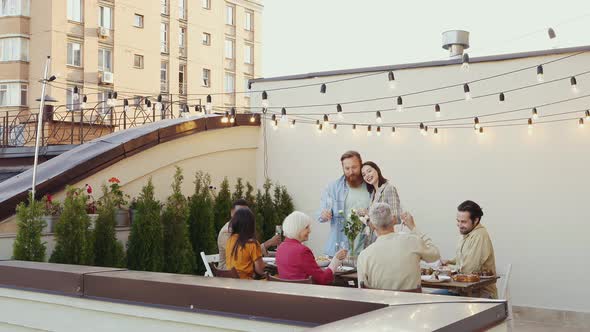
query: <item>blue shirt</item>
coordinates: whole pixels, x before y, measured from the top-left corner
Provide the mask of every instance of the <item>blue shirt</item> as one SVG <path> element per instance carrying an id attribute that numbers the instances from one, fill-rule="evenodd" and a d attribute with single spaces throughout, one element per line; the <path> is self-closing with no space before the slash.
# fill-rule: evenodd
<path id="1" fill-rule="evenodd" d="M 347 250 L 349 247 L 348 240 L 344 233 L 344 225 L 346 221 L 345 208 L 345 201 L 349 191 L 349 187 L 346 181 L 345 176 L 341 176 L 339 179 L 329 184 L 324 191 L 321 198 L 320 209 L 317 214 L 317 220 L 320 222 L 329 222 L 321 220 L 321 212 L 324 210 L 331 210 L 332 214 L 332 219 L 329 220 L 331 228 L 328 241 L 325 246 L 324 253 L 331 256 L 334 256 L 336 252 L 336 244 L 344 242 Z M 370 202 L 370 195 L 367 190 L 367 202 Z M 363 208 L 368 208 L 368 204 L 367 206 Z"/>

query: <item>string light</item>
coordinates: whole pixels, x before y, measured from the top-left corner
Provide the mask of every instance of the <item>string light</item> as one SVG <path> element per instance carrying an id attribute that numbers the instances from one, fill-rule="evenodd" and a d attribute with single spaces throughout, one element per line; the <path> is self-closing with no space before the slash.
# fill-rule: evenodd
<path id="1" fill-rule="evenodd" d="M 337 134 L 337 124 L 333 124 L 332 131 L 333 134 Z"/>
<path id="2" fill-rule="evenodd" d="M 125 98 L 123 102 L 124 108 L 123 107 L 124 111 L 124 112 L 128 112 L 129 110 L 129 101 L 126 99 Z"/>
<path id="3" fill-rule="evenodd" d="M 538 117 L 538 112 L 536 108 L 533 108 L 532 111 L 532 118 L 535 120 L 537 120 L 539 116 Z"/>
<path id="4" fill-rule="evenodd" d="M 579 121 L 579 127 L 582 128 L 584 127 L 584 118 L 580 118 Z"/>
<path id="5" fill-rule="evenodd" d="M 528 133 L 531 134 L 532 134 L 533 126 L 533 121 L 530 117 L 528 120 Z"/>
<path id="6" fill-rule="evenodd" d="M 540 83 L 544 82 L 544 72 L 543 65 L 538 65 L 537 68 L 537 81 Z"/>
<path id="7" fill-rule="evenodd" d="M 221 119 L 221 123 L 228 123 L 229 121 L 229 112 L 226 111 L 224 114 L 224 115 Z"/>
<path id="8" fill-rule="evenodd" d="M 338 117 L 341 121 L 342 120 L 344 119 L 343 111 L 342 110 L 342 106 L 339 104 L 337 104 L 336 109 L 337 107 L 337 111 Z"/>
<path id="9" fill-rule="evenodd" d="M 428 126 L 425 126 L 424 129 L 423 135 L 426 136 L 428 133 Z"/>
<path id="10" fill-rule="evenodd" d="M 154 105 L 154 107 L 157 111 L 161 111 L 162 107 L 162 101 L 163 99 L 161 94 L 159 94 L 157 98 L 157 102 Z"/>
<path id="11" fill-rule="evenodd" d="M 85 94 L 82 99 L 81 108 L 84 109 L 86 108 L 87 102 L 87 97 Z"/>
<path id="12" fill-rule="evenodd" d="M 322 133 L 323 128 L 323 124 L 319 124 L 318 128 L 317 129 L 319 133 Z"/>
<path id="13" fill-rule="evenodd" d="M 468 84 L 466 82 L 463 86 L 463 88 L 465 95 L 465 100 L 471 100 L 472 98 L 470 92 L 470 88 Z"/>
<path id="14" fill-rule="evenodd" d="M 316 120 L 316 126 L 319 131 L 321 127 L 320 120 Z"/>
<path id="15" fill-rule="evenodd" d="M 329 125 L 329 118 L 327 114 L 324 114 L 323 118 L 323 122 L 326 126 Z"/>
<path id="16" fill-rule="evenodd" d="M 553 28 L 548 28 L 548 32 L 547 30 L 549 38 L 552 39 L 556 38 L 556 34 Z"/>
<path id="17" fill-rule="evenodd" d="M 288 118 L 286 108 L 283 107 L 281 110 L 281 121 L 286 122 L 288 122 Z"/>
<path id="18" fill-rule="evenodd" d="M 403 110 L 403 101 L 401 96 L 398 96 L 397 99 L 397 110 L 398 112 L 402 112 Z"/>
<path id="19" fill-rule="evenodd" d="M 296 121 L 294 118 L 291 122 L 290 128 L 295 128 Z"/>
<path id="20" fill-rule="evenodd" d="M 376 130 L 378 138 L 380 135 L 381 137 L 381 128 L 379 125 Z"/>
<path id="21" fill-rule="evenodd" d="M 378 111 L 376 113 L 376 122 L 378 123 L 382 123 L 382 118 L 381 113 L 382 112 Z"/>
<path id="22" fill-rule="evenodd" d="M 233 124 L 235 122 L 236 110 L 233 106 L 231 109 L 230 115 L 229 122 Z"/>
<path id="23" fill-rule="evenodd" d="M 320 91 L 320 93 L 325 94 L 326 92 L 327 87 L 325 83 L 324 82 L 321 86 Z"/>
<path id="24" fill-rule="evenodd" d="M 372 136 L 372 129 L 371 125 L 368 125 L 367 130 L 367 134 L 368 138 L 370 136 Z"/>
<path id="25" fill-rule="evenodd" d="M 262 94 L 262 102 L 261 104 L 263 108 L 268 108 L 269 106 L 268 95 L 266 91 L 263 91 Z"/>
<path id="26" fill-rule="evenodd" d="M 464 53 L 462 57 L 462 63 L 461 70 L 465 71 L 469 71 L 470 67 L 469 65 L 469 61 L 470 61 L 468 53 Z"/>
<path id="27" fill-rule="evenodd" d="M 482 127 L 480 127 L 478 131 L 479 135 L 483 135 L 484 133 L 484 128 Z"/>
<path id="28" fill-rule="evenodd" d="M 435 128 L 434 130 L 434 134 L 437 135 L 438 135 L 438 128 Z"/>
<path id="29" fill-rule="evenodd" d="M 212 110 L 212 99 L 211 95 L 208 95 L 206 98 L 206 111 L 210 113 Z"/>
<path id="30" fill-rule="evenodd" d="M 396 128 L 394 127 L 392 127 L 391 134 L 391 136 L 395 136 L 396 130 Z"/>
<path id="31" fill-rule="evenodd" d="M 474 119 L 474 127 L 476 130 L 480 128 L 480 124 L 479 119 L 480 118 L 476 117 Z"/>
<path id="32" fill-rule="evenodd" d="M 394 75 L 393 71 L 390 71 L 388 74 L 388 81 L 390 89 L 395 89 L 396 87 L 395 75 Z"/>
<path id="33" fill-rule="evenodd" d="M 586 110 L 585 113 L 585 117 L 587 121 L 590 121 L 590 110 Z"/>
<path id="34" fill-rule="evenodd" d="M 73 91 L 73 96 L 72 96 L 74 101 L 78 101 L 80 98 L 79 94 L 79 90 L 77 86 L 74 86 Z"/>
<path id="35" fill-rule="evenodd" d="M 440 106 L 441 105 L 437 104 L 435 106 L 435 115 L 438 119 L 441 115 Z"/>
<path id="36" fill-rule="evenodd" d="M 423 135 L 425 135 L 425 125 L 422 123 L 421 122 L 419 126 L 420 132 Z"/>
<path id="37" fill-rule="evenodd" d="M 250 122 L 250 123 L 254 123 L 256 120 L 254 112 L 252 115 L 251 113 Z"/>
<path id="38" fill-rule="evenodd" d="M 352 130 L 353 134 L 356 134 L 356 129 L 357 125 L 355 124 L 352 125 Z"/>
<path id="39" fill-rule="evenodd" d="M 578 92 L 577 83 L 577 81 L 575 77 L 573 75 L 570 79 L 570 81 L 571 87 L 573 92 L 576 93 Z"/>
<path id="40" fill-rule="evenodd" d="M 499 95 L 499 103 L 502 104 L 503 104 L 505 100 L 505 96 L 503 92 L 502 91 Z"/>

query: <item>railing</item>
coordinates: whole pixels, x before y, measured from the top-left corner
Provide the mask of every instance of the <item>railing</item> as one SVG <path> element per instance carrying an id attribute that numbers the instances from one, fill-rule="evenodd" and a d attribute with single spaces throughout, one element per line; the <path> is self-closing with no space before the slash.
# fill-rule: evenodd
<path id="1" fill-rule="evenodd" d="M 41 133 L 41 145 L 81 144 L 88 141 L 117 131 L 140 126 L 165 119 L 177 118 L 181 116 L 179 112 L 183 109 L 178 106 L 178 102 L 173 103 L 168 101 L 159 104 L 152 99 L 150 108 L 146 105 L 146 101 L 143 97 L 137 105 L 131 105 L 126 109 L 119 100 L 118 105 L 113 107 L 103 107 L 105 103 L 100 103 L 91 108 L 73 111 L 67 110 L 65 105 L 45 108 Z M 37 123 L 37 113 L 32 113 L 29 109 L 17 111 L 7 111 L 0 115 L 0 147 L 31 146 L 35 144 Z"/>

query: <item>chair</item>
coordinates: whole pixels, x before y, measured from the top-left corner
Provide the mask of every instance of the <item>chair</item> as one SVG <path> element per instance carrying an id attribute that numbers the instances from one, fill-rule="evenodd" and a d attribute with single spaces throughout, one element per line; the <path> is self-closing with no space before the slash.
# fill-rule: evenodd
<path id="1" fill-rule="evenodd" d="M 214 275 L 211 269 L 211 264 L 219 262 L 219 254 L 207 255 L 206 256 L 204 252 L 200 252 L 201 257 L 206 269 L 206 271 L 204 275 L 206 277 L 213 277 Z"/>
<path id="2" fill-rule="evenodd" d="M 505 272 L 503 278 L 503 282 L 502 286 L 499 290 L 499 294 L 498 295 L 499 299 L 503 299 L 507 301 L 508 313 L 508 319 L 512 319 L 512 304 L 510 300 L 509 287 L 510 278 L 511 274 L 512 264 L 508 264 Z"/>
<path id="3" fill-rule="evenodd" d="M 239 275 L 235 267 L 230 270 L 223 270 L 219 269 L 213 264 L 209 264 L 210 267 L 212 271 L 213 276 L 218 277 L 225 278 L 229 278 L 240 279 Z"/>
<path id="4" fill-rule="evenodd" d="M 278 277 L 275 277 L 267 273 L 266 276 L 267 281 L 284 282 L 292 283 L 307 284 L 313 284 L 311 276 L 306 279 L 288 280 L 290 279 L 282 279 Z"/>

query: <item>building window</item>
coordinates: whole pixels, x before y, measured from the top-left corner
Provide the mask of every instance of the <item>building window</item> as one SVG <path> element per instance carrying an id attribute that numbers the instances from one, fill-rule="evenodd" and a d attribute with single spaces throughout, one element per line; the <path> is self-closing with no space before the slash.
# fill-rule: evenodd
<path id="1" fill-rule="evenodd" d="M 205 45 L 210 46 L 211 44 L 211 35 L 208 33 L 203 32 L 202 35 L 202 44 Z"/>
<path id="2" fill-rule="evenodd" d="M 226 39 L 225 42 L 225 58 L 229 59 L 233 59 L 234 55 L 234 41 L 229 39 Z"/>
<path id="3" fill-rule="evenodd" d="M 161 62 L 160 78 L 161 82 L 161 86 L 160 88 L 161 92 L 167 92 L 168 90 L 168 62 Z"/>
<path id="4" fill-rule="evenodd" d="M 0 0 L 0 16 L 30 16 L 30 7 L 29 0 Z"/>
<path id="5" fill-rule="evenodd" d="M 67 16 L 68 20 L 76 22 L 82 22 L 82 0 L 67 0 Z"/>
<path id="6" fill-rule="evenodd" d="M 67 65 L 75 66 L 80 67 L 82 66 L 81 62 L 82 56 L 81 51 L 82 51 L 80 43 L 71 41 L 67 43 Z"/>
<path id="7" fill-rule="evenodd" d="M 244 62 L 247 64 L 251 64 L 253 63 L 252 58 L 253 60 L 253 49 L 252 45 L 245 45 L 244 52 L 245 50 L 244 58 Z"/>
<path id="8" fill-rule="evenodd" d="M 186 90 L 186 65 L 182 64 L 180 64 L 179 67 L 179 77 L 178 75 L 179 83 L 179 92 L 181 95 L 185 95 L 187 93 Z"/>
<path id="9" fill-rule="evenodd" d="M 161 52 L 164 53 L 168 53 L 168 24 L 166 23 L 161 23 L 161 29 L 160 33 L 161 39 Z"/>
<path id="10" fill-rule="evenodd" d="M 226 5 L 226 24 L 229 25 L 234 25 L 234 7 L 229 5 Z"/>
<path id="11" fill-rule="evenodd" d="M 161 14 L 166 15 L 170 14 L 169 13 L 168 8 L 168 0 L 161 0 Z"/>
<path id="12" fill-rule="evenodd" d="M 144 59 L 143 55 L 134 54 L 134 67 L 139 69 L 143 69 L 144 67 Z"/>
<path id="13" fill-rule="evenodd" d="M 185 20 L 187 19 L 186 4 L 186 0 L 179 0 L 179 19 Z"/>
<path id="14" fill-rule="evenodd" d="M 187 56 L 186 51 L 186 28 L 184 27 L 180 27 L 179 30 L 179 53 L 181 57 L 185 57 Z"/>
<path id="15" fill-rule="evenodd" d="M 225 73 L 224 82 L 224 92 L 229 93 L 233 93 L 235 90 L 235 75 L 230 73 Z"/>
<path id="16" fill-rule="evenodd" d="M 79 111 L 81 110 L 81 101 L 82 91 L 80 87 L 78 87 L 78 95 L 76 100 L 74 92 L 74 86 L 69 86 L 67 87 L 66 96 L 66 107 L 68 110 Z"/>
<path id="17" fill-rule="evenodd" d="M 2 83 L 0 86 L 0 106 L 27 106 L 27 96 L 28 88 L 27 84 L 17 83 Z"/>
<path id="18" fill-rule="evenodd" d="M 202 74 L 202 76 L 203 86 L 208 87 L 210 87 L 210 75 L 211 73 L 209 69 L 203 69 Z"/>
<path id="19" fill-rule="evenodd" d="M 98 54 L 98 70 L 104 72 L 112 72 L 112 50 L 108 49 L 100 48 Z"/>
<path id="20" fill-rule="evenodd" d="M 202 8 L 207 9 L 211 9 L 211 4 L 210 0 L 201 0 L 202 4 Z"/>
<path id="21" fill-rule="evenodd" d="M 245 30 L 250 31 L 254 30 L 253 29 L 253 18 L 254 14 L 251 12 L 246 12 L 245 15 Z"/>
<path id="22" fill-rule="evenodd" d="M 143 28 L 144 26 L 144 16 L 139 14 L 134 14 L 134 27 Z"/>
<path id="23" fill-rule="evenodd" d="M 28 61 L 29 49 L 29 40 L 25 38 L 15 37 L 9 38 L 0 38 L 0 61 Z"/>
<path id="24" fill-rule="evenodd" d="M 112 8 L 108 7 L 99 6 L 98 25 L 101 27 L 108 29 L 112 29 Z"/>
<path id="25" fill-rule="evenodd" d="M 107 91 L 100 91 L 98 95 L 98 100 L 99 104 L 98 109 L 103 115 L 105 115 L 109 112 L 110 108 L 107 104 L 109 92 Z"/>

